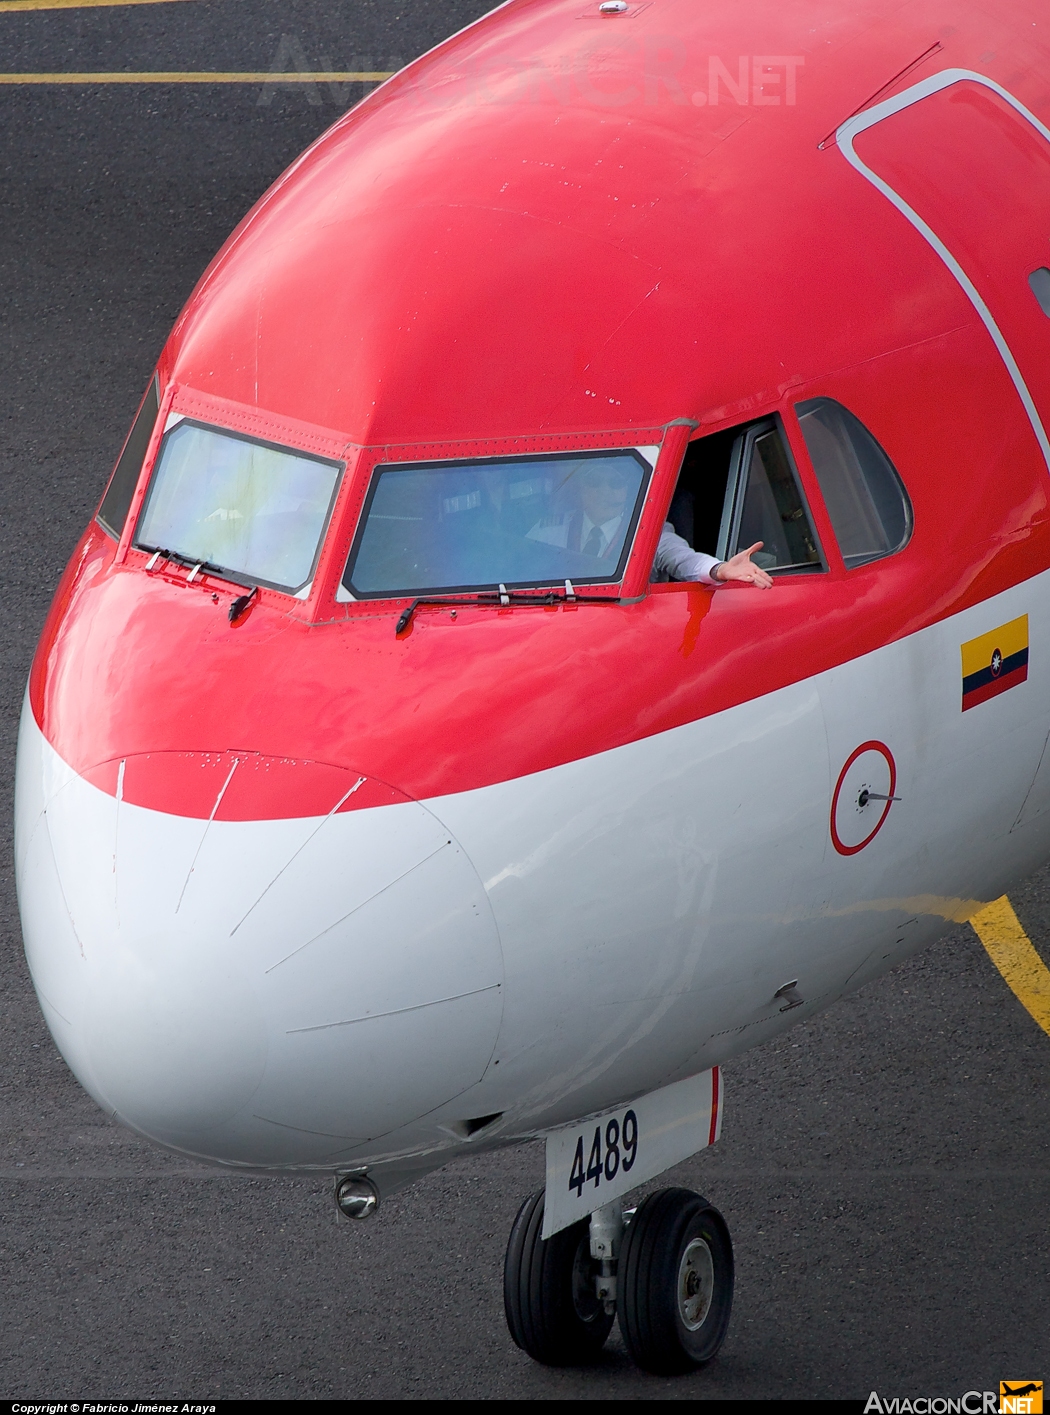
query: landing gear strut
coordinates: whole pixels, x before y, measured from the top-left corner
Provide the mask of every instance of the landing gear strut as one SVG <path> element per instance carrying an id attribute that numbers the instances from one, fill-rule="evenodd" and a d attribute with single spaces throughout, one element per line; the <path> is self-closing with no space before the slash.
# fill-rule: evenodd
<path id="1" fill-rule="evenodd" d="M 732 1246 L 724 1218 L 703 1197 L 691 1191 L 674 1188 L 656 1192 L 643 1200 L 624 1230 L 618 1204 L 609 1206 L 544 1240 L 540 1237 L 544 1206 L 543 1190 L 524 1201 L 512 1229 L 504 1268 L 504 1296 L 508 1325 L 515 1343 L 536 1360 L 549 1366 L 593 1362 L 607 1339 L 616 1311 L 626 1348 L 639 1366 L 657 1375 L 681 1374 L 708 1364 L 724 1340 L 731 1312 L 734 1274 Z"/>

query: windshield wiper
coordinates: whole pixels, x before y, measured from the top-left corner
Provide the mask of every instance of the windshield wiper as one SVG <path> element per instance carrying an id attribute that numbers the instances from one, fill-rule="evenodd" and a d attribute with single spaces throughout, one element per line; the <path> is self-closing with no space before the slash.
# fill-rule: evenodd
<path id="1" fill-rule="evenodd" d="M 192 568 L 186 582 L 190 583 L 201 570 L 231 581 L 230 573 L 221 566 L 206 560 L 200 561 L 183 553 L 146 544 L 136 544 L 137 549 L 153 552 L 145 568 L 150 572 L 160 559 Z M 258 595 L 259 588 L 257 584 L 248 591 L 234 599 L 229 607 L 228 618 L 231 625 L 236 624 Z M 232 584 L 241 583 L 233 579 Z"/>
<path id="2" fill-rule="evenodd" d="M 496 592 L 483 592 L 467 597 L 435 596 L 421 596 L 414 599 L 399 616 L 395 628 L 395 636 L 400 635 L 410 624 L 417 609 L 422 606 L 517 607 L 535 606 L 539 607 L 563 604 L 619 604 L 623 602 L 621 596 L 595 595 L 578 595 L 570 580 L 566 580 L 564 590 L 552 589 L 542 593 L 518 590 L 508 590 L 502 583 Z"/>
<path id="3" fill-rule="evenodd" d="M 160 559 L 191 568 L 190 580 L 198 573 L 202 571 L 214 574 L 226 579 L 230 578 L 229 572 L 221 566 L 206 560 L 201 560 L 177 551 L 140 543 L 135 548 L 153 553 L 145 568 L 150 571 Z"/>

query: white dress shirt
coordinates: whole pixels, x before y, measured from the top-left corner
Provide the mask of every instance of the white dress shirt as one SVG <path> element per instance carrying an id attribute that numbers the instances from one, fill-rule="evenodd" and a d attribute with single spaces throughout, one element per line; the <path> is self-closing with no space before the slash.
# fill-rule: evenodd
<path id="1" fill-rule="evenodd" d="M 585 512 L 567 514 L 552 524 L 537 523 L 527 534 L 527 538 L 561 548 L 567 548 L 574 515 L 578 514 L 580 518 L 579 549 L 587 545 L 595 524 Z M 602 536 L 596 558 L 602 557 L 619 533 L 623 515 L 619 515 L 597 526 Z"/>
<path id="2" fill-rule="evenodd" d="M 597 526 L 601 535 L 601 539 L 596 553 L 599 557 L 605 554 L 612 542 L 617 538 L 623 518 L 621 514 Z M 592 522 L 589 516 L 584 512 L 582 518 L 580 541 L 581 552 L 588 543 L 596 523 Z"/>
<path id="3" fill-rule="evenodd" d="M 711 572 L 720 562 L 713 556 L 693 550 L 685 539 L 678 535 L 670 522 L 665 522 L 653 565 L 654 576 L 683 581 L 697 581 L 710 585 L 721 583 L 711 577 Z"/>
<path id="4" fill-rule="evenodd" d="M 664 523 L 653 566 L 653 578 L 686 581 L 697 581 L 710 585 L 722 583 L 711 577 L 710 571 L 720 563 L 714 556 L 693 550 L 685 539 L 678 535 L 669 521 Z M 563 548 L 567 546 L 571 516 L 567 516 L 552 525 L 538 524 L 528 532 L 528 538 Z M 603 535 L 602 550 L 606 549 L 618 535 L 622 517 L 617 517 L 598 527 Z M 586 545 L 594 524 L 585 513 L 580 513 L 582 517 L 580 545 Z"/>

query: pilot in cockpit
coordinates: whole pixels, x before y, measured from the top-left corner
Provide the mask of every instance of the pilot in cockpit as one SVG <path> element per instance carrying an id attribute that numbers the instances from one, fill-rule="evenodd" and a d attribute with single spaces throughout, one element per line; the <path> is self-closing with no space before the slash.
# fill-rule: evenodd
<path id="1" fill-rule="evenodd" d="M 541 521 L 528 532 L 528 538 L 596 558 L 619 555 L 622 539 L 621 528 L 624 517 L 628 514 L 628 480 L 623 471 L 613 465 L 597 463 L 584 469 L 578 476 L 577 507 L 551 521 Z M 774 584 L 771 576 L 750 558 L 763 547 L 760 541 L 721 563 L 712 555 L 696 551 L 666 521 L 661 535 L 653 566 L 653 578 L 657 580 L 697 581 L 711 585 L 738 580 L 767 590 Z"/>

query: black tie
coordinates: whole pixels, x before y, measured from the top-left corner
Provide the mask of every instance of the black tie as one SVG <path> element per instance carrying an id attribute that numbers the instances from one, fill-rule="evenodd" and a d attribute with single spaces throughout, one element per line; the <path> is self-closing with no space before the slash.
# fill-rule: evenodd
<path id="1" fill-rule="evenodd" d="M 592 528 L 582 549 L 582 553 L 594 557 L 600 556 L 603 546 L 604 536 L 599 526 L 595 525 Z"/>

